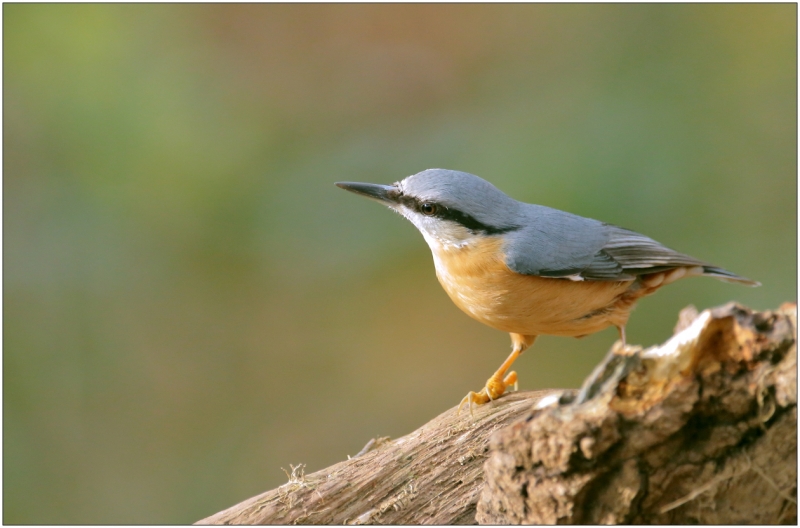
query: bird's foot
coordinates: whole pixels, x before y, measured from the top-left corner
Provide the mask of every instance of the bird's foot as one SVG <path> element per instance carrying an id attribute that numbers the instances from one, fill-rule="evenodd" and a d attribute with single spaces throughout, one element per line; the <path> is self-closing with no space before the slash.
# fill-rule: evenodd
<path id="1" fill-rule="evenodd" d="M 503 378 L 497 374 L 488 379 L 484 388 L 477 392 L 470 391 L 461 401 L 458 408 L 457 414 L 459 414 L 464 404 L 467 403 L 469 408 L 470 414 L 474 416 L 472 406 L 474 402 L 477 405 L 482 405 L 498 398 L 504 394 L 509 386 L 513 385 L 515 392 L 518 387 L 518 380 L 516 372 L 512 371 Z"/>

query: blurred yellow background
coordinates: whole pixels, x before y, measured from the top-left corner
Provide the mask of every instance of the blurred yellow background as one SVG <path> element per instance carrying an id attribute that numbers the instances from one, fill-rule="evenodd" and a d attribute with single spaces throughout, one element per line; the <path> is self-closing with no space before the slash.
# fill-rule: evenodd
<path id="1" fill-rule="evenodd" d="M 340 180 L 388 183 L 433 166 L 482 175 L 513 197 L 632 228 L 674 248 L 764 283 L 755 290 L 707 279 L 684 280 L 641 302 L 628 325 L 629 342 L 650 345 L 668 338 L 682 306 L 704 308 L 735 300 L 762 310 L 796 298 L 796 4 L 312 5 L 4 4 L 4 406 L 4 523 L 189 523 L 287 481 L 281 469 L 304 462 L 309 473 L 355 454 L 373 435 L 403 436 L 479 388 L 511 350 L 508 335 L 474 322 L 455 307 L 437 283 L 428 247 L 411 224 L 382 207 L 333 187 Z M 523 389 L 577 387 L 617 337 L 613 328 L 582 340 L 544 337 L 515 364 Z"/>

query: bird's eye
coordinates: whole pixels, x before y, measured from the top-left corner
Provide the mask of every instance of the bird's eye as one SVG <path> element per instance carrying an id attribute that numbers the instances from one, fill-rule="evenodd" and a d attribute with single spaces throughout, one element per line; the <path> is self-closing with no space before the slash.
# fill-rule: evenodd
<path id="1" fill-rule="evenodd" d="M 432 203 L 427 203 L 427 202 L 420 205 L 420 210 L 424 215 L 431 216 L 435 214 L 437 210 L 437 208 L 436 204 Z"/>

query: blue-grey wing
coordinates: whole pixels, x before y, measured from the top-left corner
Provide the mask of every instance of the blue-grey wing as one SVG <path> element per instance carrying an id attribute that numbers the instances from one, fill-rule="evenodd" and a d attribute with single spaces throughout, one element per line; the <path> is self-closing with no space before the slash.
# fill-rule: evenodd
<path id="1" fill-rule="evenodd" d="M 601 250 L 621 265 L 625 271 L 632 274 L 639 274 L 656 272 L 662 270 L 685 266 L 705 266 L 709 264 L 692 257 L 675 251 L 650 238 L 630 230 L 606 224 L 609 235 L 609 239 Z"/>
<path id="2" fill-rule="evenodd" d="M 559 278 L 568 277 L 575 279 L 618 280 L 628 280 L 633 279 L 611 255 L 601 252 L 611 237 L 606 225 L 598 221 L 541 206 L 528 205 L 521 211 L 526 217 L 520 222 L 523 226 L 505 235 L 506 262 L 510 269 L 520 274 Z"/>
<path id="3" fill-rule="evenodd" d="M 727 282 L 739 283 L 750 286 L 759 286 L 759 283 L 690 256 L 675 251 L 641 234 L 620 227 L 606 224 L 609 235 L 608 240 L 600 252 L 609 256 L 620 265 L 626 274 L 633 275 L 638 275 L 673 269 L 679 267 L 702 267 L 702 275 L 714 277 Z M 596 278 L 590 276 L 586 278 Z"/>
<path id="4" fill-rule="evenodd" d="M 708 266 L 706 263 L 668 248 L 644 235 L 623 228 L 541 206 L 526 210 L 527 216 L 524 227 L 507 235 L 506 251 L 507 265 L 517 273 L 547 277 L 595 280 L 632 280 L 638 275 L 656 272 L 683 266 Z"/>

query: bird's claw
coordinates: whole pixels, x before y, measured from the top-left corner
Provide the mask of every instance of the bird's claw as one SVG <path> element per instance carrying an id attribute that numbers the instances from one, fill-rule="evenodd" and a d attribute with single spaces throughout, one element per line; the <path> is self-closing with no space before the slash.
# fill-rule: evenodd
<path id="1" fill-rule="evenodd" d="M 515 392 L 518 387 L 518 380 L 516 372 L 512 371 L 503 378 L 497 375 L 492 376 L 486 383 L 485 387 L 478 392 L 470 391 L 460 402 L 457 412 L 459 414 L 464 404 L 467 403 L 471 416 L 474 416 L 472 404 L 482 405 L 498 398 L 504 394 L 509 386 L 513 384 Z"/>

